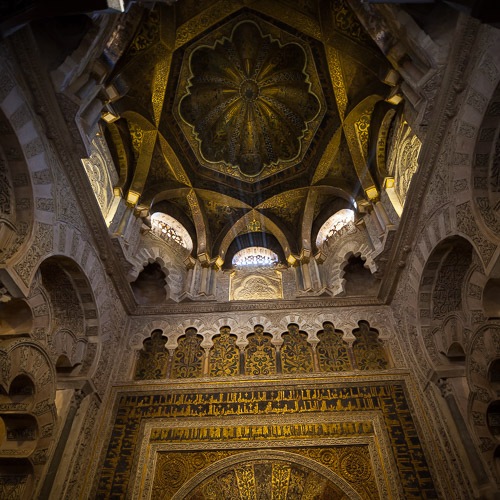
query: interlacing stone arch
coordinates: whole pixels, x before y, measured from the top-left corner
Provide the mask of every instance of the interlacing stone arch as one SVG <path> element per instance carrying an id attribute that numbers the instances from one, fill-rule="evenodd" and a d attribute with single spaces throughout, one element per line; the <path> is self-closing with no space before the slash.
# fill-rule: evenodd
<path id="1" fill-rule="evenodd" d="M 43 326 L 47 333 L 47 339 L 50 355 L 58 370 L 58 374 L 63 377 L 88 374 L 94 362 L 97 351 L 97 345 L 94 340 L 90 342 L 98 333 L 99 325 L 99 315 L 93 290 L 85 272 L 75 260 L 65 256 L 57 256 L 53 255 L 44 260 L 39 267 L 38 294 L 46 298 Z"/>
<path id="2" fill-rule="evenodd" d="M 469 241 L 459 236 L 455 236 L 444 239 L 436 246 L 428 258 L 420 278 L 419 297 L 418 303 L 419 313 L 419 325 L 427 353 L 435 367 L 464 360 L 460 353 L 465 351 L 465 327 L 467 320 L 463 310 L 467 308 L 465 298 L 465 287 L 472 268 L 475 250 Z"/>
<path id="3" fill-rule="evenodd" d="M 56 387 L 55 382 L 56 377 L 53 365 L 46 353 L 37 343 L 24 339 L 12 339 L 0 341 L 0 427 L 5 437 L 0 442 L 0 476 L 13 472 L 19 475 L 21 481 L 18 497 L 24 499 L 31 498 L 31 493 L 35 490 L 47 463 L 53 446 L 57 428 L 57 412 L 55 404 Z"/>
<path id="4" fill-rule="evenodd" d="M 181 261 L 176 262 L 175 257 L 170 255 L 161 247 L 157 245 L 147 248 L 143 248 L 134 258 L 134 264 L 127 277 L 129 282 L 134 282 L 149 264 L 157 264 L 164 275 L 164 282 L 161 286 L 165 289 L 165 300 L 170 299 L 177 300 L 182 290 L 182 285 L 186 277 L 184 267 Z"/>
<path id="5" fill-rule="evenodd" d="M 479 328 L 472 337 L 467 354 L 466 374 L 470 390 L 468 400 L 468 416 L 469 422 L 474 432 L 484 459 L 500 483 L 499 465 L 500 405 L 499 391 L 500 387 L 500 322 L 486 324 Z"/>

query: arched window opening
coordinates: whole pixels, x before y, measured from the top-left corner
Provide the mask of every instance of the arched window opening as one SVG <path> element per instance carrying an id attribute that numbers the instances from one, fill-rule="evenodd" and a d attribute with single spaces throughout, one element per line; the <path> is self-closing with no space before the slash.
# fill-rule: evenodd
<path id="1" fill-rule="evenodd" d="M 325 244 L 331 243 L 341 236 L 355 231 L 355 227 L 354 223 L 355 217 L 355 212 L 350 209 L 342 209 L 333 214 L 321 227 L 317 235 L 316 241 L 316 245 L 319 249 Z"/>
<path id="2" fill-rule="evenodd" d="M 500 400 L 492 402 L 489 406 L 487 410 L 487 421 L 488 427 L 492 435 L 500 439 Z"/>
<path id="3" fill-rule="evenodd" d="M 9 393 L 10 396 L 29 396 L 35 394 L 35 387 L 33 382 L 28 376 L 24 375 L 17 375 L 11 383 Z"/>
<path id="4" fill-rule="evenodd" d="M 38 437 L 38 425 L 35 417 L 27 414 L 3 414 L 1 417 L 5 426 L 6 434 L 6 442 L 4 448 L 8 449 L 17 448 L 21 443 L 35 441 Z"/>
<path id="5" fill-rule="evenodd" d="M 488 371 L 488 380 L 493 383 L 497 383 L 500 382 L 500 359 L 495 359 L 490 365 Z"/>
<path id="6" fill-rule="evenodd" d="M 23 299 L 14 299 L 7 302 L 0 303 L 0 318 L 3 318 L 0 322 L 0 335 L 11 334 L 27 334 L 32 330 L 33 324 L 33 317 L 31 309 Z"/>
<path id="7" fill-rule="evenodd" d="M 242 249 L 235 254 L 232 260 L 233 266 L 238 267 L 271 267 L 276 265 L 279 261 L 277 254 L 267 248 L 254 246 Z"/>
<path id="8" fill-rule="evenodd" d="M 500 445 L 497 445 L 497 446 L 494 451 L 493 456 L 493 461 L 494 467 L 496 471 L 497 475 L 499 475 L 500 477 Z"/>
<path id="9" fill-rule="evenodd" d="M 466 356 L 463 348 L 460 342 L 452 342 L 449 347 L 446 353 L 445 354 L 448 359 L 453 362 L 464 361 Z"/>
<path id="10" fill-rule="evenodd" d="M 365 259 L 360 256 L 351 255 L 348 259 L 343 269 L 343 278 L 345 281 L 345 291 L 346 295 L 376 295 L 379 282 L 371 272 L 365 266 Z"/>
<path id="11" fill-rule="evenodd" d="M 500 318 L 500 279 L 496 278 L 494 279 L 492 278 L 487 282 L 483 292 L 483 304 L 484 312 L 485 316 L 491 319 Z"/>
<path id="12" fill-rule="evenodd" d="M 136 299 L 139 304 L 147 305 L 163 303 L 167 299 L 166 276 L 161 267 L 157 262 L 154 262 L 146 265 L 137 278 L 131 285 L 132 290 Z"/>
<path id="13" fill-rule="evenodd" d="M 61 375 L 70 375 L 73 371 L 79 364 L 77 364 L 73 365 L 70 360 L 65 354 L 61 354 L 58 358 L 56 362 L 56 372 Z"/>
<path id="14" fill-rule="evenodd" d="M 15 490 L 16 496 L 10 498 L 28 498 L 30 497 L 23 494 L 27 493 L 29 496 L 29 492 L 33 489 L 34 475 L 33 466 L 29 459 L 10 456 L 0 458 L 0 478 L 6 478 L 6 483 L 10 479 L 17 490 L 16 492 Z"/>
<path id="15" fill-rule="evenodd" d="M 186 250 L 191 251 L 193 247 L 193 242 L 188 232 L 180 222 L 168 215 L 160 212 L 157 212 L 151 215 L 151 226 L 154 233 L 164 240 L 170 242 L 174 242 Z"/>

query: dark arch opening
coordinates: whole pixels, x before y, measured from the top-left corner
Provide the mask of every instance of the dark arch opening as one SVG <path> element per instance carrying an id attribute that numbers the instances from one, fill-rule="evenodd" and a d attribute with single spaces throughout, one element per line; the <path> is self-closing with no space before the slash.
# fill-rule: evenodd
<path id="1" fill-rule="evenodd" d="M 487 282 L 483 292 L 483 307 L 485 316 L 492 319 L 500 318 L 500 278 L 492 278 Z"/>
<path id="2" fill-rule="evenodd" d="M 14 299 L 5 303 L 0 303 L 0 335 L 19 334 L 28 334 L 31 332 L 33 324 L 33 317 L 31 309 L 23 299 Z"/>
<path id="3" fill-rule="evenodd" d="M 449 347 L 446 353 L 445 354 L 447 358 L 451 361 L 464 361 L 466 356 L 464 350 L 462 346 L 459 342 L 452 342 Z"/>
<path id="4" fill-rule="evenodd" d="M 58 375 L 70 375 L 80 363 L 73 365 L 67 355 L 61 354 L 58 358 L 56 362 L 55 368 Z"/>
<path id="5" fill-rule="evenodd" d="M 25 375 L 19 375 L 14 378 L 10 385 L 9 392 L 9 396 L 27 396 L 35 394 L 35 386 L 31 378 Z"/>
<path id="6" fill-rule="evenodd" d="M 167 299 L 166 280 L 166 276 L 159 263 L 155 262 L 146 265 L 137 278 L 131 285 L 131 287 L 137 302 L 142 305 L 147 305 L 163 303 Z"/>
<path id="7" fill-rule="evenodd" d="M 345 295 L 376 295 L 380 281 L 366 268 L 364 266 L 366 259 L 360 256 L 351 255 L 348 259 L 343 269 L 344 273 L 342 278 L 345 279 Z"/>
<path id="8" fill-rule="evenodd" d="M 486 413 L 487 415 L 487 422 L 488 428 L 493 436 L 500 437 L 500 400 L 496 400 L 489 405 Z"/>
<path id="9" fill-rule="evenodd" d="M 493 383 L 500 382 L 500 359 L 494 359 L 496 360 L 492 361 L 489 367 L 488 372 L 488 380 Z"/>

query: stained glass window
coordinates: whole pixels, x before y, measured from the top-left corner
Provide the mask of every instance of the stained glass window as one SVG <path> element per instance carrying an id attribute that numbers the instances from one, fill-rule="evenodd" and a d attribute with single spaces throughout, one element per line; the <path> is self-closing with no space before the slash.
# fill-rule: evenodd
<path id="1" fill-rule="evenodd" d="M 278 263 L 278 256 L 272 251 L 263 247 L 248 247 L 237 252 L 232 259 L 233 266 L 240 267 L 268 267 L 273 266 Z"/>
<path id="2" fill-rule="evenodd" d="M 325 244 L 334 240 L 338 237 L 356 230 L 354 223 L 355 215 L 354 211 L 350 209 L 342 209 L 334 214 L 323 224 L 318 233 L 316 240 L 316 245 L 319 249 Z"/>
<path id="3" fill-rule="evenodd" d="M 191 252 L 193 245 L 192 240 L 186 229 L 175 219 L 169 215 L 158 212 L 151 215 L 151 221 L 152 231 L 161 238 L 167 241 L 172 241 Z"/>

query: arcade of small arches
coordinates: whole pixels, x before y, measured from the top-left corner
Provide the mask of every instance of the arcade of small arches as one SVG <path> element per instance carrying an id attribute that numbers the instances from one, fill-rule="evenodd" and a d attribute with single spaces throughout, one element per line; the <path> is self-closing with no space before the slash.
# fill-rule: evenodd
<path id="1" fill-rule="evenodd" d="M 305 331 L 300 330 L 297 324 L 289 324 L 286 332 L 279 335 L 272 335 L 264 330 L 263 325 L 256 325 L 253 332 L 242 337 L 232 334 L 229 326 L 222 326 L 219 333 L 211 337 L 199 334 L 196 328 L 191 327 L 173 343 L 159 330 L 154 330 L 149 338 L 143 341 L 144 347 L 138 353 L 134 379 L 139 380 L 171 378 L 175 379 L 207 377 L 223 377 L 243 375 L 253 376 L 329 372 L 343 372 L 355 370 L 383 370 L 389 367 L 389 356 L 382 341 L 378 339 L 378 331 L 370 327 L 367 321 L 359 321 L 359 328 L 353 330 L 352 334 L 354 339 L 344 340 L 342 331 L 334 328 L 333 323 L 325 322 L 322 328 L 312 340 Z"/>

